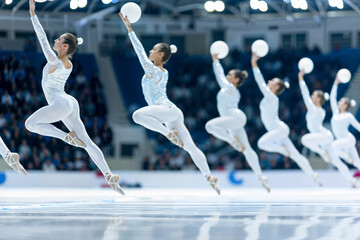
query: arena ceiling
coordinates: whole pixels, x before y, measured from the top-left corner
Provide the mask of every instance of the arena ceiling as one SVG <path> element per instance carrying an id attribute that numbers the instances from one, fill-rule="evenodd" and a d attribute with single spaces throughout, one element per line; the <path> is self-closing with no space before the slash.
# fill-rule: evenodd
<path id="1" fill-rule="evenodd" d="M 328 0 L 307 0 L 308 6 L 308 10 L 294 9 L 289 0 L 265 0 L 268 5 L 268 9 L 265 13 L 258 10 L 253 10 L 250 6 L 250 0 L 223 0 L 226 6 L 224 11 L 220 13 L 217 12 L 209 13 L 205 11 L 204 6 L 205 0 L 144 0 L 136 1 L 141 7 L 144 15 L 168 15 L 174 17 L 184 15 L 192 15 L 200 17 L 224 16 L 231 17 L 229 16 L 239 17 L 243 19 L 249 19 L 256 16 L 262 18 L 280 17 L 289 18 L 294 16 L 333 17 L 351 15 L 360 15 L 360 0 L 343 0 L 344 4 L 344 8 L 340 9 L 330 6 Z M 83 13 L 92 14 L 111 7 L 116 7 L 113 9 L 120 9 L 122 5 L 129 1 L 121 0 L 115 0 L 111 3 L 105 4 L 100 0 L 87 0 L 86 7 L 73 10 L 70 7 L 70 0 L 49 0 L 42 3 L 37 3 L 36 7 L 38 12 L 60 13 Z M 28 0 L 3 0 L 0 4 L 0 10 L 11 12 L 13 17 L 19 12 L 28 11 Z M 12 4 L 6 4 L 6 1 L 10 1 Z"/>

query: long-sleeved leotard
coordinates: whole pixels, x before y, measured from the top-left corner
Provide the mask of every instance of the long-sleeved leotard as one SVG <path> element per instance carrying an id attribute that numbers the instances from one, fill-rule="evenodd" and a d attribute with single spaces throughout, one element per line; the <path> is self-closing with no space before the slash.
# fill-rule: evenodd
<path id="1" fill-rule="evenodd" d="M 360 131 L 360 124 L 351 113 L 347 112 L 343 113 L 340 113 L 337 103 L 337 92 L 338 88 L 337 85 L 333 85 L 330 96 L 330 103 L 333 115 L 331 122 L 331 126 L 333 131 L 336 138 L 332 145 L 336 154 L 340 157 L 344 156 L 344 152 L 348 154 L 350 158 L 343 158 L 352 164 L 360 170 L 360 160 L 359 155 L 355 147 L 356 141 L 355 137 L 350 133 L 349 128 L 350 125 L 359 131 Z"/>
<path id="2" fill-rule="evenodd" d="M 141 81 L 142 89 L 146 102 L 150 105 L 165 105 L 172 106 L 173 104 L 168 98 L 166 92 L 166 88 L 168 80 L 168 73 L 166 69 L 162 70 L 158 67 L 154 65 L 152 61 L 148 58 L 146 53 L 141 43 L 136 36 L 136 35 L 133 31 L 129 33 L 130 39 L 136 53 L 143 69 L 145 73 Z"/>
<path id="3" fill-rule="evenodd" d="M 260 90 L 264 96 L 260 103 L 260 107 L 261 119 L 265 127 L 268 132 L 261 137 L 258 142 L 258 147 L 263 150 L 270 152 L 276 152 L 286 156 L 288 156 L 296 162 L 302 170 L 311 176 L 314 176 L 314 173 L 308 161 L 305 157 L 300 154 L 291 141 L 288 136 L 290 131 L 287 125 L 279 119 L 278 113 L 279 107 L 279 100 L 277 96 L 273 93 L 267 85 L 263 77 L 259 68 L 253 68 L 254 77 L 258 85 Z"/>
<path id="4" fill-rule="evenodd" d="M 245 150 L 243 152 L 247 161 L 254 172 L 260 177 L 262 174 L 257 154 L 250 145 L 244 126 L 246 122 L 246 116 L 238 107 L 240 100 L 240 93 L 236 87 L 226 79 L 223 68 L 219 61 L 215 61 L 213 64 L 213 68 L 216 79 L 221 89 L 220 90 L 217 95 L 217 106 L 220 116 L 211 120 L 206 123 L 205 127 L 208 132 L 218 138 L 232 145 L 235 141 L 235 137 L 238 137 L 243 145 Z"/>
<path id="5" fill-rule="evenodd" d="M 166 137 L 172 130 L 178 130 L 178 135 L 184 144 L 184 149 L 188 152 L 199 169 L 205 176 L 210 175 L 210 170 L 205 155 L 194 143 L 189 132 L 184 124 L 184 116 L 180 109 L 169 100 L 166 94 L 166 86 L 168 79 L 168 73 L 166 70 L 162 70 L 156 66 L 149 60 L 141 43 L 138 39 L 135 33 L 132 30 L 129 35 L 132 44 L 145 73 L 141 83 L 144 96 L 149 106 L 144 107 L 134 112 L 133 116 L 133 120 L 137 123 L 153 131 L 160 133 Z"/>
<path id="6" fill-rule="evenodd" d="M 324 109 L 315 105 L 310 96 L 310 93 L 306 84 L 304 80 L 299 82 L 301 92 L 307 111 L 306 115 L 307 127 L 310 133 L 304 135 L 301 139 L 301 141 L 304 146 L 317 153 L 327 162 L 330 160 L 333 165 L 337 167 L 340 172 L 347 180 L 351 181 L 352 177 L 350 172 L 347 166 L 336 156 L 334 151 L 331 145 L 334 139 L 332 133 L 323 126 L 323 121 L 326 114 Z"/>
<path id="7" fill-rule="evenodd" d="M 58 59 L 56 55 L 51 48 L 44 31 L 36 15 L 31 17 L 32 23 L 44 54 L 47 60 L 47 63 L 43 70 L 42 87 L 47 101 L 49 105 L 39 109 L 28 118 L 25 123 L 25 126 L 29 131 L 37 133 L 41 135 L 55 137 L 64 140 L 67 134 L 61 130 L 55 127 L 52 123 L 59 121 L 62 121 L 69 130 L 75 132 L 78 139 L 85 143 L 86 147 L 85 149 L 103 174 L 109 173 L 110 170 L 101 151 L 89 137 L 83 124 L 80 118 L 80 114 L 79 105 L 76 99 L 64 92 L 64 87 L 69 76 L 72 70 L 72 64 L 70 63 L 71 67 L 67 69 L 62 61 Z"/>
<path id="8" fill-rule="evenodd" d="M 238 105 L 240 101 L 241 96 L 240 93 L 236 87 L 226 79 L 223 68 L 219 61 L 215 61 L 217 62 L 213 62 L 213 69 L 217 82 L 219 85 L 221 89 L 218 93 L 217 96 L 217 108 L 219 112 L 220 116 L 225 116 L 234 115 L 234 111 L 238 111 Z M 246 117 L 243 122 L 245 125 L 246 119 Z"/>

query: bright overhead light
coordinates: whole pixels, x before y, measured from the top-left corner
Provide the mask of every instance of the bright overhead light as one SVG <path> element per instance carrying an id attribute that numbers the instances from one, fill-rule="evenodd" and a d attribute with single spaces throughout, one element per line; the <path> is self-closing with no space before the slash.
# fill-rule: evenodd
<path id="1" fill-rule="evenodd" d="M 268 6 L 266 2 L 264 1 L 259 1 L 259 10 L 263 12 L 266 12 L 268 10 Z"/>
<path id="2" fill-rule="evenodd" d="M 214 5 L 215 3 L 215 9 L 216 11 L 220 12 L 224 11 L 225 7 L 225 5 L 223 1 L 218 1 L 220 0 L 216 1 L 215 1 Z"/>
<path id="3" fill-rule="evenodd" d="M 257 0 L 250 0 L 250 7 L 254 10 L 260 9 L 259 8 L 259 1 Z"/>
<path id="4" fill-rule="evenodd" d="M 8 5 L 9 5 L 14 1 L 12 0 L 5 0 L 5 4 Z"/>
<path id="5" fill-rule="evenodd" d="M 78 0 L 71 0 L 70 3 L 70 8 L 73 10 L 77 9 L 79 7 L 79 3 Z"/>
<path id="6" fill-rule="evenodd" d="M 304 0 L 300 2 L 300 8 L 303 10 L 307 10 L 308 9 L 308 5 L 306 0 Z"/>
<path id="7" fill-rule="evenodd" d="M 342 0 L 340 0 L 338 1 L 336 6 L 338 7 L 336 8 L 343 9 L 344 8 L 344 4 Z"/>
<path id="8" fill-rule="evenodd" d="M 300 0 L 291 0 L 291 5 L 292 3 L 293 8 L 297 9 L 300 8 Z"/>
<path id="9" fill-rule="evenodd" d="M 330 0 L 328 1 L 330 6 L 331 7 L 336 7 L 337 3 L 337 0 Z"/>
<path id="10" fill-rule="evenodd" d="M 112 0 L 103 0 L 101 1 L 105 4 L 108 4 L 112 2 Z"/>
<path id="11" fill-rule="evenodd" d="M 78 3 L 79 8 L 85 8 L 86 7 L 88 2 L 86 1 L 88 0 L 79 0 Z"/>
<path id="12" fill-rule="evenodd" d="M 207 12 L 213 12 L 215 9 L 215 2 L 211 1 L 207 1 L 206 3 L 205 1 L 204 7 Z"/>

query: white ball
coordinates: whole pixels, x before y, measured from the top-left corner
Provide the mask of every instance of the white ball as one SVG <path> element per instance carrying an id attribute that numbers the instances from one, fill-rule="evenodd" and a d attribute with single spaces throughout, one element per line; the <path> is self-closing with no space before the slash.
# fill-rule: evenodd
<path id="1" fill-rule="evenodd" d="M 252 44 L 251 48 L 253 53 L 254 52 L 258 57 L 262 57 L 266 56 L 269 50 L 269 47 L 267 43 L 263 40 L 257 40 Z"/>
<path id="2" fill-rule="evenodd" d="M 298 63 L 298 67 L 300 71 L 302 70 L 307 74 L 311 72 L 312 72 L 312 71 L 314 67 L 313 61 L 309 58 L 302 58 Z"/>
<path id="3" fill-rule="evenodd" d="M 170 44 L 170 49 L 172 54 L 176 53 L 178 49 L 177 50 L 177 46 L 172 44 L 171 46 Z"/>
<path id="4" fill-rule="evenodd" d="M 127 16 L 130 23 L 134 23 L 138 21 L 140 19 L 141 15 L 141 8 L 136 3 L 132 2 L 127 2 L 129 3 L 124 4 L 121 9 L 120 11 L 123 15 L 124 17 Z"/>
<path id="5" fill-rule="evenodd" d="M 348 83 L 350 81 L 351 77 L 351 73 L 348 69 L 342 68 L 344 69 L 339 70 L 337 74 L 337 76 L 341 83 Z"/>
<path id="6" fill-rule="evenodd" d="M 223 41 L 215 41 L 210 47 L 210 53 L 213 54 L 217 54 L 219 59 L 221 59 L 225 58 L 228 54 L 229 52 L 229 48 L 227 44 Z"/>
<path id="7" fill-rule="evenodd" d="M 83 38 L 82 37 L 78 37 L 77 39 L 78 41 L 78 45 L 82 45 L 83 43 Z"/>
<path id="8" fill-rule="evenodd" d="M 35 2 L 38 2 L 43 3 L 41 2 L 46 2 L 48 0 L 35 0 Z"/>

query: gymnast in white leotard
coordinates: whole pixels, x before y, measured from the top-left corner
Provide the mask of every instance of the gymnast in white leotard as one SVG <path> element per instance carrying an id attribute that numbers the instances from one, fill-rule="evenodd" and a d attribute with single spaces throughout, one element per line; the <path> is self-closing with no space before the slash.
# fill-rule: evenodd
<path id="1" fill-rule="evenodd" d="M 307 111 L 306 115 L 307 127 L 310 133 L 305 134 L 301 139 L 301 141 L 304 146 L 317 153 L 327 162 L 333 164 L 348 181 L 350 181 L 353 186 L 356 185 L 356 179 L 352 177 L 348 168 L 340 159 L 338 156 L 334 155 L 335 153 L 331 145 L 334 139 L 332 133 L 327 129 L 323 125 L 323 121 L 325 117 L 326 113 L 322 107 L 326 100 L 324 92 L 320 90 L 315 90 L 310 97 L 309 90 L 304 80 L 305 73 L 301 70 L 298 75 L 299 83 L 302 95 Z"/>
<path id="2" fill-rule="evenodd" d="M 303 156 L 299 152 L 289 138 L 290 131 L 288 126 L 280 120 L 278 115 L 279 107 L 279 101 L 278 97 L 284 90 L 286 86 L 285 82 L 278 78 L 270 79 L 266 85 L 266 83 L 259 69 L 257 62 L 260 58 L 255 54 L 253 52 L 251 62 L 255 79 L 264 97 L 260 103 L 260 109 L 261 119 L 265 127 L 268 132 L 261 137 L 258 142 L 258 147 L 265 151 L 279 153 L 294 160 L 304 172 L 311 176 L 316 183 L 321 186 L 322 185 L 319 179 L 318 174 L 314 173 L 309 161 Z"/>
<path id="3" fill-rule="evenodd" d="M 150 52 L 148 57 L 141 43 L 132 29 L 130 22 L 120 12 L 119 15 L 127 28 L 129 37 L 140 62 L 144 70 L 145 74 L 142 79 L 141 83 L 144 96 L 148 106 L 139 109 L 133 113 L 133 118 L 134 122 L 163 135 L 176 145 L 183 148 L 187 151 L 210 185 L 220 195 L 220 190 L 217 184 L 217 178 L 212 176 L 204 153 L 195 145 L 189 132 L 184 123 L 184 117 L 182 111 L 168 99 L 166 92 L 166 87 L 168 79 L 168 72 L 163 66 L 169 59 L 173 51 L 168 44 L 162 43 L 156 44 Z"/>
<path id="4" fill-rule="evenodd" d="M 238 107 L 240 100 L 240 93 L 238 89 L 245 81 L 248 76 L 248 72 L 237 69 L 231 69 L 225 77 L 223 68 L 216 55 L 212 55 L 213 63 L 213 70 L 217 81 L 221 89 L 220 90 L 217 95 L 217 106 L 220 116 L 211 120 L 206 123 L 205 127 L 208 132 L 218 138 L 230 144 L 235 149 L 240 152 L 243 152 L 248 163 L 259 179 L 263 186 L 267 191 L 271 191 L 268 184 L 267 177 L 263 176 L 260 166 L 258 157 L 256 153 L 252 148 L 250 144 L 244 127 L 246 123 L 246 116 Z"/>
<path id="5" fill-rule="evenodd" d="M 47 62 L 43 70 L 42 86 L 45 97 L 47 101 L 48 105 L 38 110 L 29 117 L 25 123 L 25 127 L 30 131 L 41 135 L 55 137 L 77 147 L 81 147 L 85 149 L 104 175 L 105 178 L 114 191 L 124 195 L 124 192 L 118 184 L 119 176 L 112 173 L 109 168 L 101 151 L 90 138 L 87 133 L 85 127 L 80 118 L 79 104 L 75 98 L 65 93 L 64 88 L 68 78 L 72 70 L 72 64 L 69 59 L 76 50 L 78 45 L 76 37 L 69 33 L 65 33 L 55 40 L 54 45 L 52 50 L 48 41 L 45 33 L 35 13 L 35 0 L 30 0 L 29 2 L 31 21 L 39 41 Z M 61 120 L 70 131 L 69 133 L 66 133 L 56 127 L 52 124 Z M 57 55 L 53 52 L 54 49 L 57 53 Z"/>
<path id="6" fill-rule="evenodd" d="M 354 165 L 360 171 L 360 160 L 359 155 L 355 146 L 356 144 L 356 140 L 354 136 L 350 133 L 349 128 L 350 125 L 354 127 L 358 131 L 360 131 L 360 124 L 352 114 L 348 110 L 351 105 L 351 100 L 346 97 L 341 98 L 339 102 L 337 102 L 337 92 L 340 81 L 336 78 L 330 94 L 330 103 L 333 115 L 331 122 L 331 126 L 336 139 L 332 144 L 332 146 L 337 156 L 342 158 L 350 164 Z"/>

